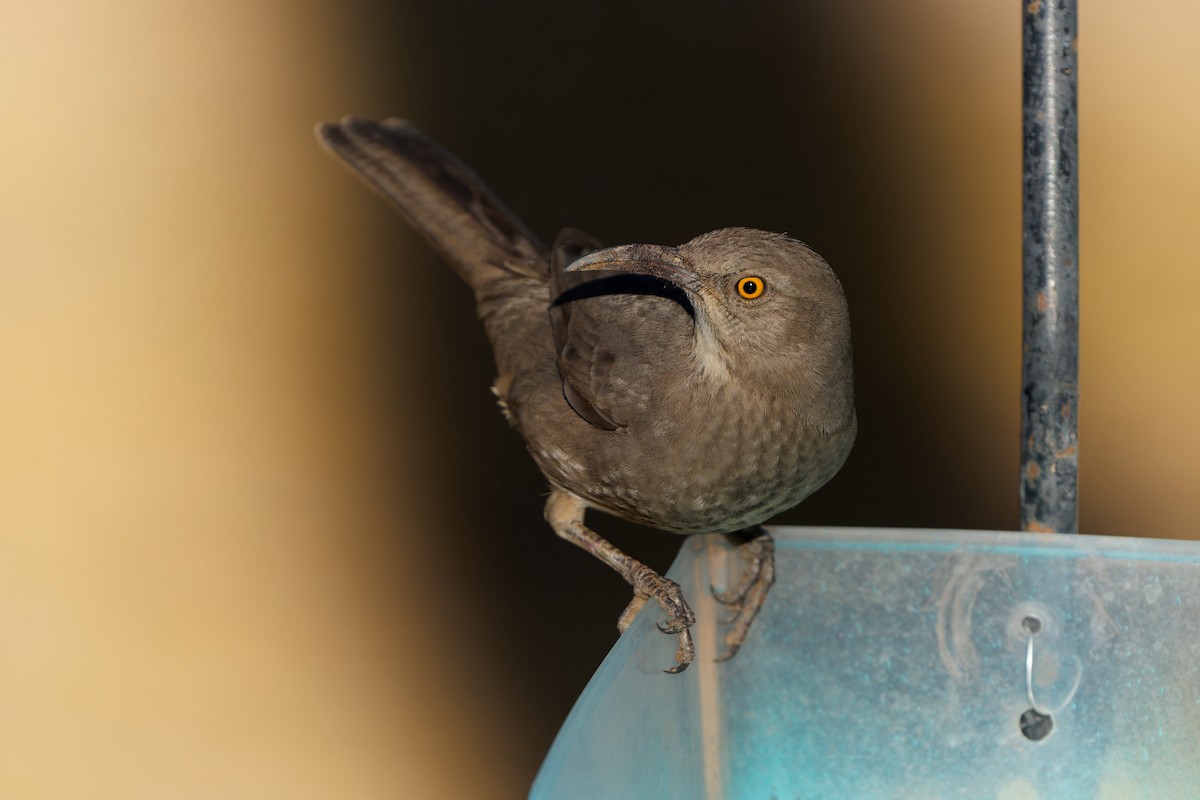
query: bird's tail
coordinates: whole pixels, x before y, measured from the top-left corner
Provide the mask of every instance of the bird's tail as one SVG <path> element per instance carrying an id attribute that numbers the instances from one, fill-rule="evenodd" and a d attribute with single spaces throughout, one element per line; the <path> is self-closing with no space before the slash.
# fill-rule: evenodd
<path id="1" fill-rule="evenodd" d="M 477 293 L 486 292 L 488 285 L 505 276 L 518 275 L 547 280 L 548 266 L 545 248 L 503 204 L 499 201 L 471 169 L 407 121 L 393 118 L 380 123 L 348 116 L 337 123 L 322 123 L 315 131 L 323 146 L 342 160 L 391 203 Z"/>

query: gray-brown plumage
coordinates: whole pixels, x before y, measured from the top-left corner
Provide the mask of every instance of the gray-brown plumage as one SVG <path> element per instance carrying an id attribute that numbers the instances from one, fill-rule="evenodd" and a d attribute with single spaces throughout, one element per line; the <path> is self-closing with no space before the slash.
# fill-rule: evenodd
<path id="1" fill-rule="evenodd" d="M 348 118 L 317 127 L 320 141 L 388 198 L 472 288 L 497 361 L 496 392 L 505 415 L 520 433 L 552 488 L 545 515 L 555 532 L 607 562 L 633 586 L 635 597 L 618 622 L 622 631 L 649 598 L 659 603 L 669 620 L 659 628 L 678 637 L 675 673 L 693 660 L 692 613 L 676 585 L 618 550 L 584 525 L 584 511 L 591 507 L 645 525 L 681 533 L 720 532 L 740 536 L 749 567 L 739 585 L 717 597 L 736 610 L 723 659 L 737 651 L 773 580 L 772 542 L 759 523 L 798 503 L 830 479 L 849 454 L 856 430 L 848 316 L 841 286 L 827 264 L 814 251 L 787 236 L 743 228 L 716 230 L 678 247 L 630 245 L 605 249 L 588 235 L 568 228 L 549 251 L 499 202 L 471 170 L 404 120 L 377 122 Z"/>

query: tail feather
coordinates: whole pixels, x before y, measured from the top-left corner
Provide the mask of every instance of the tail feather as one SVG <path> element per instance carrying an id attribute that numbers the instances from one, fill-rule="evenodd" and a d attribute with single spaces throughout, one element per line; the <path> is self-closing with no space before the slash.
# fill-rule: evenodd
<path id="1" fill-rule="evenodd" d="M 548 260 L 545 248 L 465 164 L 405 120 L 391 118 L 381 123 L 348 116 L 337 123 L 322 123 L 315 131 L 320 142 L 390 202 L 477 293 L 496 278 L 513 274 L 548 280 Z"/>

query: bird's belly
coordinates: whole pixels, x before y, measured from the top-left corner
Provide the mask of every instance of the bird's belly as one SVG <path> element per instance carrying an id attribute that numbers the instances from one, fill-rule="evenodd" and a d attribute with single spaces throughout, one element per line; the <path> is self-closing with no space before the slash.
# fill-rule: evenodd
<path id="1" fill-rule="evenodd" d="M 825 437 L 803 429 L 800 422 L 780 413 L 749 417 L 743 411 L 726 420 L 710 418 L 689 427 L 663 423 L 626 428 L 615 432 L 600 432 L 576 453 L 559 446 L 533 448 L 535 458 L 551 482 L 576 494 L 595 507 L 637 523 L 684 533 L 733 531 L 756 525 L 800 502 L 827 481 L 843 462 L 850 445 L 838 436 Z"/>

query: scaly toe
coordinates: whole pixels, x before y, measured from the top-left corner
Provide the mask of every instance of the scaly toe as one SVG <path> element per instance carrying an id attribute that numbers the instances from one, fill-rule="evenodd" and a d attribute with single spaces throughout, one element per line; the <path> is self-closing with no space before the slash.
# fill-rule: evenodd
<path id="1" fill-rule="evenodd" d="M 676 654 L 676 663 L 673 667 L 663 670 L 669 674 L 677 674 L 686 669 L 693 662 L 695 654 L 694 645 L 689 629 L 685 628 L 678 633 L 679 641 L 679 647 Z"/>
<path id="2" fill-rule="evenodd" d="M 676 582 L 661 576 L 646 567 L 634 576 L 633 582 L 636 596 L 644 596 L 655 601 L 667 617 L 665 622 L 656 623 L 659 630 L 665 634 L 677 636 L 679 642 L 675 666 L 665 671 L 671 674 L 677 674 L 686 668 L 694 659 L 694 645 L 689 628 L 695 623 L 695 615 L 682 595 L 682 591 Z"/>
<path id="3" fill-rule="evenodd" d="M 723 605 L 730 606 L 740 605 L 749 589 L 749 582 L 743 582 L 743 584 L 724 591 L 720 591 L 710 584 L 709 588 L 710 593 L 717 602 Z"/>
<path id="4" fill-rule="evenodd" d="M 719 663 L 727 661 L 733 658 L 741 648 L 742 642 L 736 642 L 732 643 L 727 640 L 725 651 L 714 660 Z"/>

